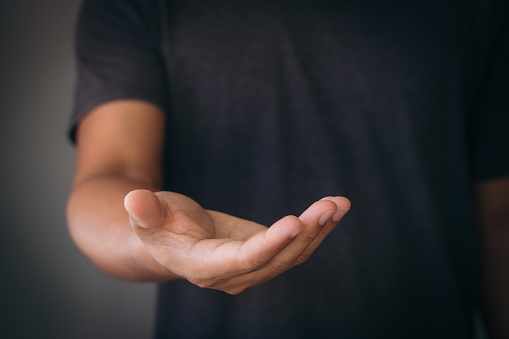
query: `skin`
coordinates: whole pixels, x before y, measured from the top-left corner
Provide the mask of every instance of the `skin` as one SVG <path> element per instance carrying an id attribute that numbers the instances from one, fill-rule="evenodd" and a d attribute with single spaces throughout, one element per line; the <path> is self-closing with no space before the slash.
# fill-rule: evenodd
<path id="1" fill-rule="evenodd" d="M 80 122 L 77 134 L 77 163 L 74 183 L 68 206 L 68 225 L 74 241 L 97 266 L 109 274 L 127 280 L 160 282 L 175 279 L 186 279 L 199 286 L 222 290 L 231 294 L 237 294 L 250 287 L 258 285 L 305 261 L 333 229 L 350 207 L 348 199 L 340 197 L 327 197 L 313 204 L 298 217 L 287 215 L 269 228 L 255 223 L 218 212 L 206 210 L 189 198 L 174 192 L 160 192 L 162 179 L 161 166 L 164 135 L 164 115 L 156 106 L 138 101 L 116 101 L 98 107 Z M 509 177 L 478 184 L 474 186 L 480 239 L 482 304 L 488 330 L 492 338 L 509 338 L 509 216 Z"/>
<path id="2" fill-rule="evenodd" d="M 509 221 L 509 176 L 476 185 L 475 191 L 479 231 L 481 262 L 481 301 L 486 325 L 490 338 L 509 338 Z"/>
<path id="3" fill-rule="evenodd" d="M 88 114 L 79 125 L 77 133 L 77 163 L 74 184 L 68 204 L 68 223 L 71 234 L 78 247 L 100 268 L 109 274 L 127 280 L 160 282 L 175 279 L 185 279 L 199 286 L 221 290 L 235 295 L 246 289 L 260 284 L 307 260 L 350 208 L 348 199 L 341 197 L 326 197 L 314 203 L 298 217 L 286 216 L 269 227 L 215 211 L 206 210 L 190 198 L 174 192 L 161 192 L 162 173 L 161 168 L 164 133 L 164 115 L 159 108 L 141 101 L 116 101 L 101 106 Z"/>

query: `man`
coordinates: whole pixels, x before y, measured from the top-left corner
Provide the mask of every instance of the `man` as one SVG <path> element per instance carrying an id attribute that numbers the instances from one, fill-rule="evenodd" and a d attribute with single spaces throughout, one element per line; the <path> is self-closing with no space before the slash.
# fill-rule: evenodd
<path id="1" fill-rule="evenodd" d="M 76 177 L 68 208 L 70 230 L 77 244 L 101 270 L 123 279 L 160 282 L 156 337 L 231 338 L 332 337 L 359 338 L 460 338 L 472 336 L 472 309 L 477 305 L 477 242 L 480 238 L 485 311 L 493 336 L 507 337 L 508 273 L 506 259 L 509 191 L 506 125 L 508 118 L 505 94 L 509 88 L 507 6 L 505 2 L 468 1 L 316 2 L 195 1 L 85 0 L 78 30 L 79 83 L 72 132 L 78 151 Z M 349 209 L 350 201 L 337 195 L 346 195 L 355 205 L 339 229 L 330 233 Z M 287 215 L 305 210 L 299 218 Z"/>

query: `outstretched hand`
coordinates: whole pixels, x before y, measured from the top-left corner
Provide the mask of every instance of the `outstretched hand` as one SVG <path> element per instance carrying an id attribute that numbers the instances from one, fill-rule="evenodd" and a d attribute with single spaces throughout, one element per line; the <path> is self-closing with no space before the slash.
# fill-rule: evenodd
<path id="1" fill-rule="evenodd" d="M 269 228 L 259 224 L 218 212 L 206 210 L 190 198 L 176 193 L 168 192 L 153 193 L 145 190 L 134 190 L 125 197 L 125 206 L 128 212 L 134 232 L 143 242 L 157 264 L 151 264 L 151 269 L 156 271 L 162 276 L 179 276 L 199 286 L 221 290 L 231 294 L 237 294 L 250 287 L 256 286 L 307 260 L 314 251 L 338 223 L 351 206 L 347 198 L 339 197 L 327 197 L 311 205 L 300 217 L 286 216 L 275 223 Z"/>

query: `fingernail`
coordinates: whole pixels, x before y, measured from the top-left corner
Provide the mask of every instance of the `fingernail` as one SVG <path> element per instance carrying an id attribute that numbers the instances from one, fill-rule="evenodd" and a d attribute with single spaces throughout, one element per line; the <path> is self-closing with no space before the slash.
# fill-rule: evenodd
<path id="1" fill-rule="evenodd" d="M 333 211 L 328 211 L 324 213 L 320 216 L 319 223 L 320 226 L 324 226 L 329 220 L 333 214 L 335 212 Z"/>
<path id="2" fill-rule="evenodd" d="M 332 217 L 332 219 L 334 222 L 338 222 L 349 210 L 349 208 L 338 208 Z"/>
<path id="3" fill-rule="evenodd" d="M 300 234 L 301 230 L 300 228 L 299 230 L 297 230 L 291 233 L 290 235 L 290 239 L 294 239 Z"/>

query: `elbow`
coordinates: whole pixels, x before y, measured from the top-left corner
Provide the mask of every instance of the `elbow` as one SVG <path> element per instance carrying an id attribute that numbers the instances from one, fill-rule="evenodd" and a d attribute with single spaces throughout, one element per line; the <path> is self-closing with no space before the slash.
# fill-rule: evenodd
<path id="1" fill-rule="evenodd" d="M 83 242 L 84 235 L 82 230 L 83 222 L 82 218 L 80 218 L 80 210 L 78 200 L 75 193 L 72 192 L 69 197 L 67 202 L 66 211 L 66 218 L 68 231 L 71 238 L 75 245 L 84 253 L 86 249 Z"/>

